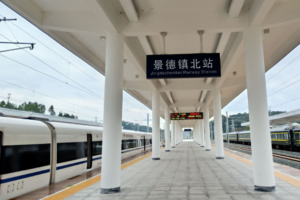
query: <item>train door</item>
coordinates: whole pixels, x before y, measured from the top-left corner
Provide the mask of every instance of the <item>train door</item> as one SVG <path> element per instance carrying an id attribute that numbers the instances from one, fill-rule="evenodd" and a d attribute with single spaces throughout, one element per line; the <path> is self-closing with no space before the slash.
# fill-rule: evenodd
<path id="1" fill-rule="evenodd" d="M 143 141 L 144 149 L 144 153 L 146 150 L 146 138 L 147 137 L 143 136 Z"/>
<path id="2" fill-rule="evenodd" d="M 289 138 L 292 152 L 294 149 L 294 140 L 295 142 L 294 137 L 294 133 L 293 129 L 290 129 L 289 132 Z"/>
<path id="3" fill-rule="evenodd" d="M 5 164 L 1 162 L 2 158 L 1 160 L 1 156 L 2 154 L 1 153 L 3 141 L 3 133 L 4 132 L 0 131 L 0 180 L 1 182 L 2 175 L 1 177 L 2 163 L 3 165 Z M 1 188 L 1 183 L 0 186 Z"/>
<path id="4" fill-rule="evenodd" d="M 87 134 L 87 169 L 93 168 L 92 167 L 92 134 Z"/>

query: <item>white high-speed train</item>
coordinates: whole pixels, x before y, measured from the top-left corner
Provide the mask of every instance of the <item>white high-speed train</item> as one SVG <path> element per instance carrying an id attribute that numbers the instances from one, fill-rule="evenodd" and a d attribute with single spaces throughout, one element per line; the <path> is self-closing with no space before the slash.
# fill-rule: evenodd
<path id="1" fill-rule="evenodd" d="M 101 166 L 102 140 L 102 135 L 103 131 L 102 127 L 79 125 L 55 122 L 44 121 L 25 119 L 20 119 L 0 117 L 0 200 L 4 200 L 16 197 L 29 192 L 46 186 L 78 175 Z M 120 149 L 122 152 L 122 158 L 126 158 L 152 149 L 152 134 L 133 131 L 123 130 L 122 140 Z"/>

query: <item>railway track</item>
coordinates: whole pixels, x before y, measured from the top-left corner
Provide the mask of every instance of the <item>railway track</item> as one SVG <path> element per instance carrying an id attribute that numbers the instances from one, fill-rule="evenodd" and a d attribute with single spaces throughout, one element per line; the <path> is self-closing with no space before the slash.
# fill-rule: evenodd
<path id="1" fill-rule="evenodd" d="M 275 153 L 273 153 L 273 157 L 284 159 L 296 162 L 299 162 L 300 164 L 300 158 L 295 157 L 291 156 L 282 155 Z M 230 147 L 232 147 L 236 149 L 240 149 L 242 150 L 251 152 L 251 148 L 241 147 L 236 145 L 230 144 Z M 226 143 L 224 146 L 228 146 Z"/>

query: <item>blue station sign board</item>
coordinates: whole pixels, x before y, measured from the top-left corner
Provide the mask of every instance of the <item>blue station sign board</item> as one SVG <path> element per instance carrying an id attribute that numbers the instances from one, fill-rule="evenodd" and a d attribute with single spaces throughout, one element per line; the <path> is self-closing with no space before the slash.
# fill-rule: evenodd
<path id="1" fill-rule="evenodd" d="M 157 55 L 147 55 L 147 79 L 154 79 L 175 78 L 192 78 L 217 77 L 221 77 L 221 70 L 220 53 L 199 53 L 197 54 L 179 54 Z"/>

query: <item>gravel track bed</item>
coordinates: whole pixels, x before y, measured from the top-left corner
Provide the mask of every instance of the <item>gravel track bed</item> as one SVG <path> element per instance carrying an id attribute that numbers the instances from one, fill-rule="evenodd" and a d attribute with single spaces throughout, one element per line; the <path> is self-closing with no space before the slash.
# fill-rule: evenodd
<path id="1" fill-rule="evenodd" d="M 274 163 L 275 162 L 281 164 L 282 164 L 298 169 L 300 169 L 300 162 L 293 161 L 282 158 L 275 157 L 273 156 Z M 251 155 L 251 146 L 247 145 L 235 144 L 230 144 L 230 149 L 234 150 Z M 272 149 L 273 153 L 285 156 L 289 156 L 293 157 L 298 158 L 300 159 L 300 152 L 294 152 L 282 150 L 280 150 Z M 236 146 L 246 148 L 250 150 L 250 151 L 237 148 L 233 147 Z M 228 145 L 224 146 L 227 147 L 227 146 Z"/>

